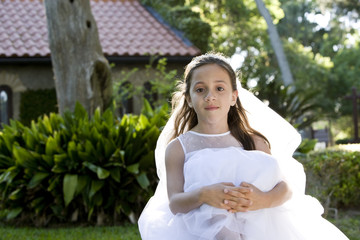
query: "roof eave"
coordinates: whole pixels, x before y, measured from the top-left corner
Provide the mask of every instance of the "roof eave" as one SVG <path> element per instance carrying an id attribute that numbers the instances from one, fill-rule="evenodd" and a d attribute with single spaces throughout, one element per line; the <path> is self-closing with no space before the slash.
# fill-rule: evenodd
<path id="1" fill-rule="evenodd" d="M 27 64 L 31 63 L 36 64 L 42 64 L 46 63 L 47 64 L 51 63 L 51 58 L 49 57 L 0 57 L 0 64 Z M 149 63 L 151 56 L 105 56 L 108 60 L 109 62 L 120 63 Z M 157 58 L 166 58 L 168 63 L 187 63 L 191 61 L 194 56 L 160 56 Z"/>

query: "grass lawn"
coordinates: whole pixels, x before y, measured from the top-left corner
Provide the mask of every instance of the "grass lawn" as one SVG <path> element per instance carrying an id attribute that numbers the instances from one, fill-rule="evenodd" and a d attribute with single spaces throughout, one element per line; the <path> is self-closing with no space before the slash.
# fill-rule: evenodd
<path id="1" fill-rule="evenodd" d="M 136 225 L 127 224 L 123 226 L 103 227 L 83 227 L 51 228 L 42 228 L 20 227 L 22 228 L 8 227 L 0 226 L 0 240 L 139 240 L 141 239 Z"/>
<path id="2" fill-rule="evenodd" d="M 358 212 L 357 211 L 355 215 L 354 212 L 340 212 L 337 220 L 333 219 L 328 219 L 335 225 L 351 240 L 360 240 L 360 213 Z"/>
<path id="3" fill-rule="evenodd" d="M 0 240 L 141 240 L 138 230 L 137 225 L 126 224 L 122 226 L 104 227 L 78 227 L 56 228 L 38 228 L 24 227 L 18 228 L 14 227 L 0 226 Z M 337 220 L 329 218 L 329 220 L 346 234 L 350 240 L 360 240 L 360 214 L 349 214 L 341 211 Z"/>

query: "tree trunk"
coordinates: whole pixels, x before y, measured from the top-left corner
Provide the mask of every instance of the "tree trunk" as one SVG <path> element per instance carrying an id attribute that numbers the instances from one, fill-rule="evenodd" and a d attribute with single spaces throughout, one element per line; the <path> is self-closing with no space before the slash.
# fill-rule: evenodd
<path id="1" fill-rule="evenodd" d="M 293 83 L 293 79 L 291 71 L 283 49 L 282 43 L 276 28 L 274 24 L 273 23 L 271 16 L 262 0 L 255 0 L 258 9 L 261 14 L 264 18 L 266 22 L 268 27 L 268 31 L 271 43 L 278 61 L 284 84 L 288 85 Z"/>
<path id="2" fill-rule="evenodd" d="M 112 92 L 111 72 L 109 64 L 102 52 L 95 20 L 92 14 L 89 0 L 44 0 L 45 4 L 48 29 L 48 33 L 52 64 L 55 77 L 55 83 L 58 105 L 60 114 L 67 110 L 73 110 L 77 101 L 84 107 L 91 116 L 97 107 L 103 110 L 110 105 Z"/>

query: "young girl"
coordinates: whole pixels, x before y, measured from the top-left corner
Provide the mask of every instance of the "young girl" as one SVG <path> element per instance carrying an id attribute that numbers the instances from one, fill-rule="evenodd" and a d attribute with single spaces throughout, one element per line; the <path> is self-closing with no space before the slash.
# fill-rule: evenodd
<path id="1" fill-rule="evenodd" d="M 331 239 L 337 240 L 348 239 L 336 227 L 321 217 L 322 208 L 317 200 L 304 194 L 305 184 L 304 172 L 301 165 L 291 157 L 299 142 L 299 136 L 289 124 L 259 101 L 254 96 L 237 85 L 236 74 L 224 57 L 219 54 L 207 54 L 194 58 L 185 70 L 184 81 L 181 90 L 173 97 L 173 114 L 159 138 L 156 151 L 156 162 L 160 181 L 156 192 L 145 208 L 139 220 L 139 227 L 142 239 L 170 239 L 237 240 L 244 239 L 248 240 Z"/>

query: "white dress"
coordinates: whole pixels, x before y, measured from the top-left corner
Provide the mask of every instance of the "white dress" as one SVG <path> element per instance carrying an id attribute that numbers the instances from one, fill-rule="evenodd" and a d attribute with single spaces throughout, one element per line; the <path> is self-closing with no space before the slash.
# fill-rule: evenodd
<path id="1" fill-rule="evenodd" d="M 163 240 L 167 239 L 176 240 L 293 240 L 317 240 L 321 239 L 332 240 L 349 239 L 330 222 L 321 217 L 324 209 L 316 199 L 301 193 L 295 193 L 291 199 L 281 206 L 242 213 L 230 213 L 225 210 L 212 207 L 206 204 L 187 213 L 174 215 L 169 211 L 167 196 L 163 196 L 151 199 L 144 210 L 139 220 L 139 229 L 143 240 Z M 176 138 L 180 141 L 185 154 L 184 171 L 184 191 L 188 192 L 209 185 L 221 182 L 232 182 L 236 187 L 244 181 L 253 184 L 262 191 L 270 191 L 278 183 L 284 179 L 278 159 L 261 151 L 245 151 L 238 142 L 230 133 L 208 135 L 190 131 Z"/>

